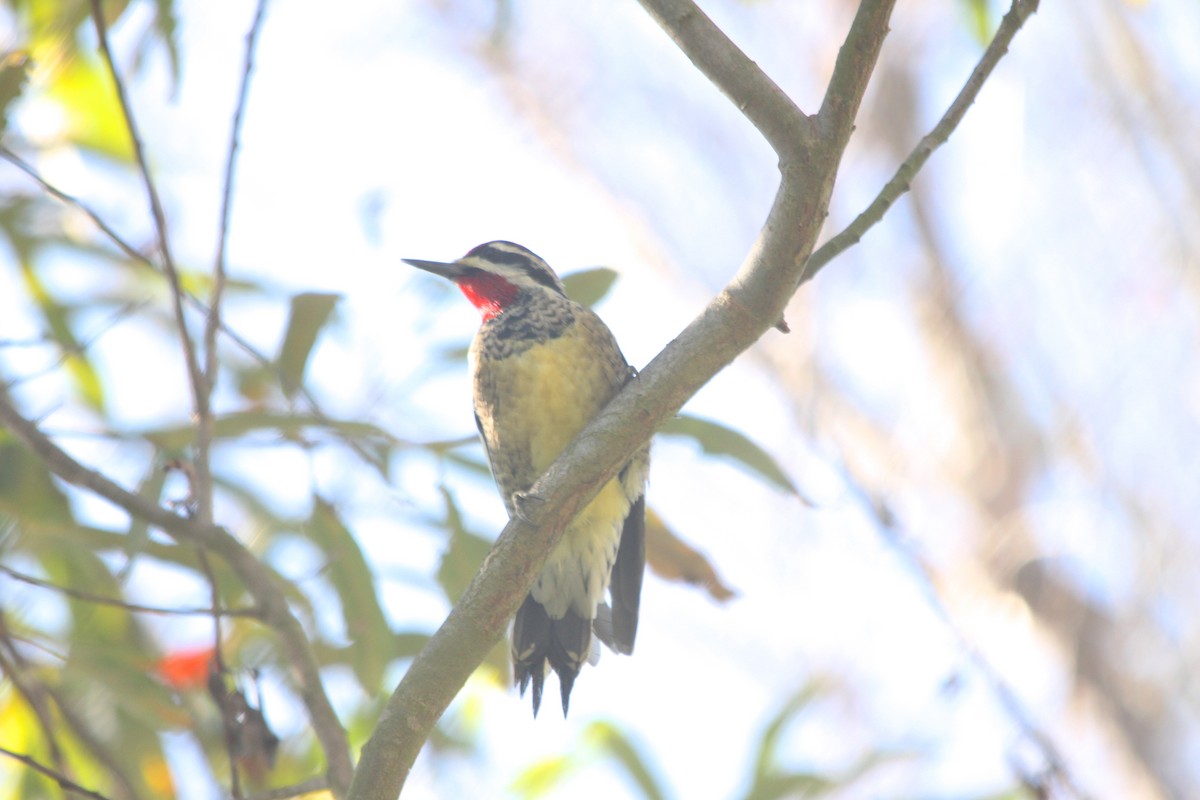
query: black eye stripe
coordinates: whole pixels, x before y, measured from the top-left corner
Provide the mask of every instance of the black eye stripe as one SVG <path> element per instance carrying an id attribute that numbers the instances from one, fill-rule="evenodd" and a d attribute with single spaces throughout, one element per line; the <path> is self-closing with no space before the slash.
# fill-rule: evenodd
<path id="1" fill-rule="evenodd" d="M 521 246 L 506 242 L 492 242 L 474 247 L 465 257 L 477 257 L 494 263 L 517 266 L 528 265 L 532 258 L 540 260 L 536 255 Z"/>
<path id="2" fill-rule="evenodd" d="M 528 277 L 538 283 L 560 294 L 564 294 L 557 279 L 543 260 L 531 251 L 514 243 L 503 241 L 484 243 L 474 248 L 465 255 L 463 260 L 474 257 L 487 262 L 518 268 Z"/>

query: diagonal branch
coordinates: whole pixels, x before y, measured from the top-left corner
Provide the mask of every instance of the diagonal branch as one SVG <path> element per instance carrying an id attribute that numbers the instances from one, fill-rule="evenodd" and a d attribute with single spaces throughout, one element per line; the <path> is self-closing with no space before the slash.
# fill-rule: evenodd
<path id="1" fill-rule="evenodd" d="M 742 51 L 690 0 L 641 0 L 642 5 L 699 71 L 730 99 L 778 153 L 812 145 L 816 134 L 812 122 L 784 91 L 752 60 Z"/>
<path id="2" fill-rule="evenodd" d="M 935 569 L 919 551 L 902 529 L 901 524 L 882 498 L 874 497 L 842 463 L 841 468 L 846 485 L 851 488 L 864 511 L 870 518 L 885 544 L 902 559 L 920 585 L 929 606 L 950 634 L 976 671 L 988 685 L 996 701 L 1025 737 L 1040 753 L 1047 772 L 1064 790 L 1080 800 L 1088 800 L 1089 796 L 1079 786 L 1054 742 L 1038 724 L 1015 691 L 963 628 L 948 606 L 939 588 L 939 582 Z"/>
<path id="3" fill-rule="evenodd" d="M 62 480 L 103 497 L 133 516 L 163 530 L 181 542 L 204 547 L 222 557 L 239 576 L 258 607 L 263 622 L 279 635 L 284 656 L 295 673 L 299 692 L 326 757 L 330 782 L 339 796 L 349 784 L 352 768 L 346 735 L 322 686 L 319 667 L 301 623 L 292 613 L 277 580 L 263 564 L 224 528 L 182 517 L 121 487 L 102 474 L 83 465 L 60 448 L 17 410 L 5 386 L 0 382 L 0 421 Z"/>
<path id="4" fill-rule="evenodd" d="M 100 0 L 90 0 L 94 25 L 102 55 L 111 77 L 130 138 L 132 149 L 145 190 L 155 228 L 162 269 L 168 279 L 171 289 L 174 315 L 183 351 L 192 393 L 194 411 L 198 419 L 203 420 L 209 413 L 209 395 L 194 342 L 189 334 L 183 305 L 184 291 L 170 248 L 166 217 L 156 186 L 151 174 L 126 88 L 114 60 L 110 45 L 107 25 Z M 196 481 L 197 513 L 201 521 L 211 524 L 212 478 L 206 452 L 196 459 Z"/>
<path id="5" fill-rule="evenodd" d="M 84 214 L 123 252 L 132 260 L 146 265 L 152 268 L 156 268 L 153 262 L 135 248 L 114 229 L 93 209 L 82 200 L 60 189 L 46 180 L 35 168 L 7 147 L 0 144 L 0 156 L 24 172 L 46 192 L 68 206 L 75 208 Z"/>
<path id="6" fill-rule="evenodd" d="M 87 798 L 91 800 L 110 800 L 106 796 L 86 788 L 72 780 L 57 770 L 47 767 L 30 756 L 21 754 L 4 747 L 0 747 L 0 754 L 23 764 L 55 782 L 66 792 L 72 795 Z"/>
<path id="7" fill-rule="evenodd" d="M 233 197 L 233 187 L 243 118 L 247 103 L 258 37 L 264 21 L 267 0 L 259 0 L 246 40 L 242 75 L 231 128 L 224 173 L 216 253 L 213 269 L 213 284 L 203 335 L 205 361 L 202 380 L 198 389 L 203 401 L 197 403 L 196 464 L 197 478 L 198 516 L 202 522 L 212 522 L 212 479 L 210 467 L 210 451 L 213 435 L 212 397 L 218 376 L 217 333 L 221 326 L 221 305 L 226 284 L 226 266 L 228 233 Z"/>
<path id="8" fill-rule="evenodd" d="M 259 0 L 254 18 L 246 38 L 246 48 L 238 97 L 232 122 L 224 174 L 217 242 L 217 252 L 213 269 L 214 286 L 208 310 L 204 341 L 206 360 L 205 368 L 206 388 L 210 395 L 216 380 L 217 359 L 216 354 L 216 337 L 220 324 L 220 307 L 226 280 L 227 243 L 233 196 L 233 186 L 242 126 L 248 95 L 258 37 L 264 20 L 267 0 Z"/>
<path id="9" fill-rule="evenodd" d="M 56 592 L 83 602 L 119 608 L 132 613 L 141 613 L 172 616 L 204 615 L 208 616 L 219 615 L 223 617 L 241 617 L 258 618 L 261 614 L 254 608 L 190 607 L 186 606 L 178 607 L 149 606 L 129 602 L 123 599 L 103 596 L 47 581 L 15 570 L 5 564 L 0 564 L 0 572 L 19 582 Z"/>
<path id="10" fill-rule="evenodd" d="M 1000 60 L 1007 52 L 1015 35 L 1038 8 L 1039 0 L 1013 0 L 1011 7 L 1002 20 L 993 38 L 960 91 L 937 124 L 923 137 L 869 206 L 844 229 L 827 241 L 811 255 L 801 278 L 801 283 L 811 279 L 822 268 L 845 250 L 858 243 L 866 232 L 880 221 L 893 204 L 910 189 L 912 181 L 935 150 L 942 146 L 960 123 Z"/>
<path id="11" fill-rule="evenodd" d="M 710 77 L 763 131 L 780 154 L 782 181 L 770 214 L 752 251 L 729 285 L 577 436 L 529 491 L 533 498 L 505 528 L 470 586 L 402 678 L 363 750 L 350 792 L 351 799 L 391 800 L 399 793 L 412 765 L 438 719 L 470 675 L 501 636 L 567 522 L 695 392 L 775 324 L 795 289 L 825 215 L 840 157 L 887 30 L 893 0 L 863 0 L 838 63 L 839 99 L 826 102 L 815 128 L 774 85 L 689 0 L 642 0 L 643 4 L 701 71 Z"/>

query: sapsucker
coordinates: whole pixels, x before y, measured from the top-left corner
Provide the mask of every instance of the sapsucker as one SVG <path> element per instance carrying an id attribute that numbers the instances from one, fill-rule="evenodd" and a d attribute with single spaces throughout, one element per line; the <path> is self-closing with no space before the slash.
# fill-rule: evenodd
<path id="1" fill-rule="evenodd" d="M 478 246 L 453 263 L 405 260 L 408 264 L 453 280 L 484 318 L 470 348 L 475 418 L 496 482 L 511 517 L 517 513 L 515 495 L 527 491 L 568 444 L 634 374 L 608 327 L 590 310 L 567 298 L 560 278 L 541 258 L 522 246 L 501 240 Z M 635 641 L 644 564 L 644 490 L 648 472 L 648 448 L 641 450 L 572 521 L 551 553 L 514 619 L 512 638 L 513 677 L 523 694 L 532 681 L 533 712 L 536 717 L 546 675 L 551 668 L 558 674 L 565 717 L 573 684 L 592 647 L 593 633 L 616 653 L 630 654 Z"/>

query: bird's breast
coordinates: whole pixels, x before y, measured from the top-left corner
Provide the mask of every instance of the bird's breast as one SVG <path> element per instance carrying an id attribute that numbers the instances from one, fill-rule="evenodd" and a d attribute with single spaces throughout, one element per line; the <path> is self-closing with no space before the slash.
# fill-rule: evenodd
<path id="1" fill-rule="evenodd" d="M 497 348 L 484 328 L 472 346 L 476 411 L 496 479 L 506 497 L 517 491 L 525 490 L 625 383 L 628 368 L 609 330 L 590 312 L 579 310 L 570 324 L 563 326 L 554 337 L 522 342 L 520 347 Z"/>

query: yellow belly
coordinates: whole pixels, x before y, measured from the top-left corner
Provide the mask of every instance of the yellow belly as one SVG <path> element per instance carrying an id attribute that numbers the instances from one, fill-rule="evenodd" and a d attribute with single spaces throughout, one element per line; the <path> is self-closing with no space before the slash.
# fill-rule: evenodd
<path id="1" fill-rule="evenodd" d="M 514 511 L 511 494 L 527 489 L 620 388 L 626 377 L 627 366 L 606 329 L 600 342 L 592 326 L 576 324 L 557 338 L 533 345 L 522 352 L 497 361 L 475 362 L 476 409 L 496 480 L 511 515 Z M 592 619 L 606 589 L 630 502 L 616 477 L 576 516 L 550 555 L 532 590 L 533 598 L 544 605 L 550 618 L 560 619 L 570 607 L 584 619 Z"/>

